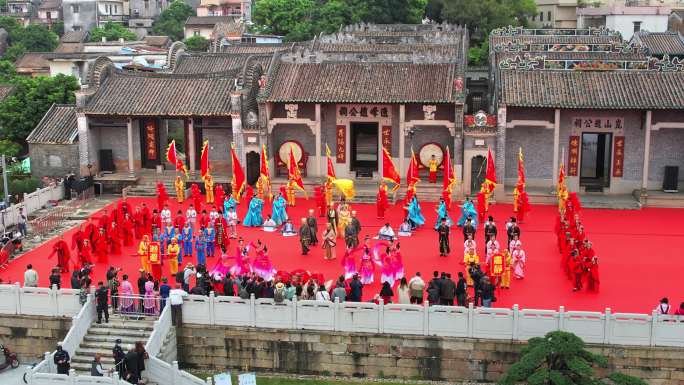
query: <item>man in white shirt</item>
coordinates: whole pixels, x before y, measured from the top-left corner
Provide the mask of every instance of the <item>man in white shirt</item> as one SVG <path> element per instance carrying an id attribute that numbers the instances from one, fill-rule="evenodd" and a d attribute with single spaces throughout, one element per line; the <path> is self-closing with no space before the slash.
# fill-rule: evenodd
<path id="1" fill-rule="evenodd" d="M 235 209 L 231 207 L 227 211 L 226 216 L 227 222 L 229 230 L 230 238 L 234 238 L 233 239 L 237 238 L 237 235 L 236 226 L 238 222 L 238 217 Z"/>
<path id="2" fill-rule="evenodd" d="M 182 326 L 182 308 L 184 297 L 188 297 L 188 293 L 184 290 L 183 290 L 179 284 L 176 284 L 176 287 L 170 291 L 169 296 L 169 302 L 171 306 L 172 314 L 172 322 L 174 326 Z"/>
<path id="3" fill-rule="evenodd" d="M 412 234 L 411 226 L 407 219 L 400 225 L 399 229 L 398 234 L 400 236 L 411 236 Z"/>
<path id="4" fill-rule="evenodd" d="M 168 205 L 165 204 L 160 214 L 160 217 L 162 222 L 162 226 L 167 225 L 165 224 L 171 223 L 171 212 L 168 206 Z"/>
<path id="5" fill-rule="evenodd" d="M 196 222 L 197 212 L 194 207 L 191 203 L 186 211 L 186 222 L 190 224 L 191 228 L 193 228 L 193 230 L 196 230 Z"/>
<path id="6" fill-rule="evenodd" d="M 417 272 L 415 276 L 410 280 L 408 285 L 410 293 L 410 300 L 412 304 L 422 304 L 424 295 L 425 283 L 421 276 L 421 272 Z"/>
<path id="7" fill-rule="evenodd" d="M 378 239 L 382 240 L 386 240 L 390 241 L 394 240 L 395 236 L 395 234 L 389 223 L 386 223 L 379 231 Z"/>
<path id="8" fill-rule="evenodd" d="M 220 215 L 216 210 L 216 209 L 217 208 L 213 207 L 210 212 L 209 217 L 209 223 L 211 227 L 215 226 L 217 220 L 219 219 Z"/>
<path id="9" fill-rule="evenodd" d="M 263 224 L 263 230 L 267 232 L 273 232 L 275 231 L 277 226 L 275 221 L 273 220 L 271 216 L 268 216 L 266 221 Z"/>
<path id="10" fill-rule="evenodd" d="M 38 285 L 38 273 L 34 270 L 33 269 L 31 264 L 28 264 L 26 270 L 24 274 L 24 287 L 37 287 Z"/>

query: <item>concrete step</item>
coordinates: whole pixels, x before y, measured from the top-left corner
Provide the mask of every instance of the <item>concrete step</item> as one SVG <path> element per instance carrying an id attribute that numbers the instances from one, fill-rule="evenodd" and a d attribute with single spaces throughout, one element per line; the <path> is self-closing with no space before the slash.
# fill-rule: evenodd
<path id="1" fill-rule="evenodd" d="M 122 339 L 122 345 L 133 344 L 141 340 L 140 338 L 136 337 L 116 335 L 103 334 L 101 335 L 86 335 L 82 344 L 95 345 L 114 346 L 116 339 Z"/>
<path id="2" fill-rule="evenodd" d="M 141 320 L 120 318 L 116 318 L 110 317 L 109 322 L 102 322 L 101 324 L 93 323 L 90 327 L 99 328 L 110 328 L 117 329 L 115 328 L 129 329 L 152 330 L 154 326 L 154 320 Z"/>
<path id="3" fill-rule="evenodd" d="M 79 356 L 87 356 L 92 357 L 96 354 L 101 354 L 103 358 L 112 356 L 112 349 L 113 345 L 111 346 L 105 345 L 84 347 L 82 344 L 76 350 L 75 354 Z"/>
<path id="4" fill-rule="evenodd" d="M 75 355 L 71 360 L 73 365 L 74 363 L 89 364 L 94 360 L 95 352 L 89 355 L 83 354 L 77 351 Z M 104 353 L 99 353 L 102 355 L 101 362 L 106 366 L 113 366 L 114 362 L 113 358 L 111 358 L 111 350 L 108 354 Z"/>
<path id="5" fill-rule="evenodd" d="M 88 331 L 89 335 L 109 336 L 113 336 L 115 338 L 122 338 L 127 337 L 136 338 L 139 340 L 146 340 L 152 332 L 149 331 L 133 330 L 113 329 L 92 329 Z"/>

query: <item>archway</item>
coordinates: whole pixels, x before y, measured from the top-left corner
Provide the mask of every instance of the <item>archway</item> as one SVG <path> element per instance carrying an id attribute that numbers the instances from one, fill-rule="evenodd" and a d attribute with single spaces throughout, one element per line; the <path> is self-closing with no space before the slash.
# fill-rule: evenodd
<path id="1" fill-rule="evenodd" d="M 259 177 L 260 173 L 260 154 L 254 151 L 251 151 L 246 154 L 246 174 L 247 184 L 254 185 L 257 181 Z"/>
<path id="2" fill-rule="evenodd" d="M 484 182 L 486 173 L 485 166 L 485 157 L 481 155 L 476 155 L 471 158 L 471 170 L 470 187 L 471 195 L 479 191 L 483 182 Z"/>

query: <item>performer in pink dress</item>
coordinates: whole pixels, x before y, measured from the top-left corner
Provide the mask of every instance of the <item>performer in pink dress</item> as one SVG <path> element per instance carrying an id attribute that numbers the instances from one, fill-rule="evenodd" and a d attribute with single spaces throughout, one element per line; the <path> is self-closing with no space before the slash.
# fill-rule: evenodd
<path id="1" fill-rule="evenodd" d="M 344 275 L 345 279 L 349 279 L 353 277 L 354 274 L 358 273 L 355 261 L 354 252 L 358 250 L 358 248 L 353 248 L 347 247 L 344 255 L 342 259 L 342 265 L 344 269 Z"/>
<path id="2" fill-rule="evenodd" d="M 244 241 L 241 237 L 238 242 L 238 246 L 236 252 L 235 258 L 236 258 L 235 264 L 229 269 L 230 273 L 234 276 L 241 276 L 247 274 L 251 272 L 251 266 L 249 263 L 248 253 L 252 244 L 251 242 L 248 246 L 244 246 Z"/>
<path id="3" fill-rule="evenodd" d="M 394 283 L 395 279 L 394 265 L 393 267 L 392 259 L 389 255 L 391 252 L 388 247 L 385 254 L 384 252 L 381 257 L 382 258 L 381 275 L 381 282 L 383 283 L 388 282 L 391 287 Z"/>
<path id="4" fill-rule="evenodd" d="M 365 284 L 363 285 L 374 283 L 374 278 L 375 266 L 371 258 L 370 251 L 368 248 L 364 248 L 364 252 L 361 258 L 359 271 L 361 283 Z"/>
<path id="5" fill-rule="evenodd" d="M 268 281 L 272 280 L 276 272 L 268 255 L 268 250 L 266 246 L 260 247 L 261 243 L 259 241 L 257 248 L 257 255 L 252 264 L 252 270 L 259 276 L 265 280 Z"/>
<path id="6" fill-rule="evenodd" d="M 404 268 L 403 261 L 400 250 L 400 245 L 398 242 L 396 246 L 391 252 L 392 258 L 392 263 L 394 274 L 394 278 L 398 281 L 405 277 Z"/>

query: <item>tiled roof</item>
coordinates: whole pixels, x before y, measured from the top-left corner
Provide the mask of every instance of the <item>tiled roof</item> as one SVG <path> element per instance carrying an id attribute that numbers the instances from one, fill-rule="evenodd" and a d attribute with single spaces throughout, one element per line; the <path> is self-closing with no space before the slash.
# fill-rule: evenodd
<path id="1" fill-rule="evenodd" d="M 261 54 L 272 53 L 278 51 L 289 49 L 291 45 L 275 44 L 237 44 L 235 45 L 224 45 L 219 48 L 222 53 L 245 54 Z"/>
<path id="2" fill-rule="evenodd" d="M 61 7 L 61 0 L 45 0 L 40 4 L 39 9 L 56 9 Z"/>
<path id="3" fill-rule="evenodd" d="M 454 92 L 454 81 L 457 76 L 457 65 L 453 64 L 372 63 L 342 62 L 338 63 L 312 63 L 300 64 L 280 63 L 269 88 L 270 93 L 261 97 L 272 102 L 356 102 L 399 103 L 422 102 L 447 103 L 457 101 Z"/>
<path id="4" fill-rule="evenodd" d="M 245 25 L 243 23 L 239 23 L 234 21 L 228 22 L 219 22 L 214 25 L 213 33 L 213 37 L 216 38 L 220 36 L 226 37 L 231 36 L 241 36 L 245 29 Z"/>
<path id="5" fill-rule="evenodd" d="M 512 59 L 518 56 L 523 57 L 527 56 L 532 57 L 542 56 L 549 60 L 592 60 L 603 61 L 626 60 L 646 60 L 647 56 L 642 53 L 616 53 L 608 52 L 586 51 L 581 52 L 571 51 L 562 52 L 546 51 L 532 51 L 528 52 L 500 52 L 495 55 L 497 64 L 503 60 L 510 58 Z"/>
<path id="6" fill-rule="evenodd" d="M 52 144 L 72 144 L 76 140 L 78 131 L 77 128 L 76 109 L 76 105 L 65 105 L 53 104 L 33 131 L 29 135 L 26 140 L 29 143 Z"/>
<path id="7" fill-rule="evenodd" d="M 85 41 L 88 35 L 88 31 L 70 31 L 64 33 L 60 40 L 64 43 L 80 43 Z"/>
<path id="8" fill-rule="evenodd" d="M 0 85 L 0 101 L 4 100 L 6 98 L 14 91 L 15 87 L 12 85 Z"/>
<path id="9" fill-rule="evenodd" d="M 230 115 L 230 92 L 234 86 L 234 79 L 237 73 L 179 75 L 175 74 L 128 73 L 120 71 L 112 71 L 98 88 L 85 107 L 84 112 L 90 115 L 137 116 L 159 115 L 164 116 L 225 116 Z"/>
<path id="10" fill-rule="evenodd" d="M 15 63 L 15 67 L 18 69 L 49 69 L 49 64 L 46 58 L 49 56 L 49 53 L 29 52 L 22 55 Z"/>
<path id="11" fill-rule="evenodd" d="M 57 47 L 54 52 L 61 53 L 72 53 L 83 52 L 84 50 L 84 43 L 67 43 L 61 42 Z"/>
<path id="12" fill-rule="evenodd" d="M 172 40 L 167 36 L 156 36 L 148 35 L 143 38 L 144 43 L 150 46 L 156 47 L 167 48 L 172 42 Z"/>
<path id="13" fill-rule="evenodd" d="M 219 72 L 223 72 L 233 70 L 237 70 L 241 71 L 249 58 L 255 63 L 260 63 L 266 72 L 273 55 L 224 54 L 226 53 L 192 53 L 180 56 L 174 70 L 175 74 L 195 74 Z"/>
<path id="14" fill-rule="evenodd" d="M 651 54 L 656 55 L 670 54 L 671 55 L 684 55 L 684 41 L 678 32 L 661 32 L 655 33 L 644 31 L 634 33 L 633 41 L 639 42 L 648 49 Z"/>
<path id="15" fill-rule="evenodd" d="M 195 26 L 213 26 L 217 23 L 223 22 L 227 23 L 231 22 L 236 18 L 228 16 L 189 16 L 185 23 L 186 26 L 190 25 Z"/>
<path id="16" fill-rule="evenodd" d="M 456 44 L 446 44 L 442 45 L 428 44 L 377 44 L 347 43 L 337 44 L 331 43 L 320 43 L 314 48 L 323 52 L 361 52 L 384 53 L 395 53 L 432 52 L 444 55 L 460 55 L 461 51 L 460 45 Z"/>
<path id="17" fill-rule="evenodd" d="M 630 71 L 573 71 L 535 70 L 531 71 L 515 70 L 500 70 L 500 103 L 511 106 L 532 107 L 608 109 L 679 109 L 684 108 L 684 72 Z"/>
<path id="18" fill-rule="evenodd" d="M 494 45 L 501 44 L 505 44 L 509 42 L 518 42 L 522 44 L 601 44 L 620 43 L 621 39 L 617 36 L 611 35 L 522 35 L 508 36 L 490 35 L 490 46 L 492 49 Z"/>

